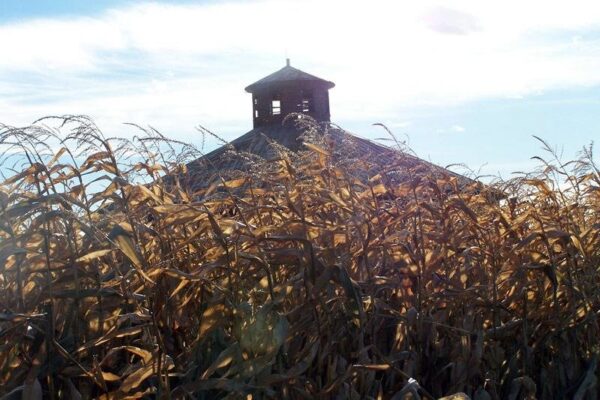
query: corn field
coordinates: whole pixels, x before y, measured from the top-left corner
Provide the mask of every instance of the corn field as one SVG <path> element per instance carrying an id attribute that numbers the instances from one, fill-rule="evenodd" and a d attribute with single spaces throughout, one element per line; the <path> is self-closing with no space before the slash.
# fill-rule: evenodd
<path id="1" fill-rule="evenodd" d="M 435 399 L 462 391 L 473 399 L 596 399 L 600 342 L 600 174 L 590 147 L 584 148 L 579 159 L 566 163 L 546 151 L 538 170 L 484 186 L 471 180 L 467 185 L 453 174 L 434 173 L 425 165 L 405 166 L 400 150 L 396 161 L 378 169 L 371 159 L 340 160 L 325 128 L 318 128 L 303 151 L 292 153 L 280 148 L 276 161 L 253 160 L 249 171 L 221 175 L 214 183 L 193 190 L 185 182 L 191 173 L 184 164 L 200 155 L 194 148 L 146 129 L 130 140 L 106 137 L 87 117 L 68 117 L 56 128 L 47 127 L 45 119 L 23 129 L 0 125 L 3 182 L 0 187 L 0 399 L 410 399 Z"/>

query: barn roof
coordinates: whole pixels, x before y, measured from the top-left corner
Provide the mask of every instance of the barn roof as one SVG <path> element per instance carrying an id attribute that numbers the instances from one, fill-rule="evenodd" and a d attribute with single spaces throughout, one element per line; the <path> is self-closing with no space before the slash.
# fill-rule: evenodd
<path id="1" fill-rule="evenodd" d="M 290 67 L 289 62 L 286 66 L 275 72 L 269 75 L 246 87 L 245 89 L 249 94 L 274 84 L 287 82 L 298 81 L 307 82 L 309 81 L 322 83 L 329 89 L 333 88 L 336 85 L 332 82 L 328 81 L 307 73 L 291 66 Z"/>
<path id="2" fill-rule="evenodd" d="M 280 164 L 269 162 L 286 157 L 303 157 L 303 153 L 296 153 L 305 147 L 302 142 L 323 144 L 331 154 L 334 163 L 339 167 L 353 170 L 361 181 L 382 173 L 396 181 L 403 181 L 410 178 L 412 171 L 420 170 L 432 176 L 450 175 L 456 177 L 460 186 L 467 185 L 475 181 L 419 158 L 402 149 L 392 148 L 357 136 L 327 122 L 320 122 L 303 114 L 287 113 L 279 120 L 258 126 L 229 143 L 187 164 L 187 173 L 179 177 L 185 180 L 183 184 L 194 191 L 200 189 L 207 188 L 219 180 L 257 175 L 261 175 Z M 317 84 L 327 89 L 334 87 L 333 83 L 317 77 L 290 66 L 288 59 L 285 67 L 246 87 L 246 91 L 252 93 L 281 84 L 295 82 L 300 84 L 292 88 L 299 91 L 304 87 L 313 87 Z M 283 155 L 287 150 L 291 150 L 287 156 Z M 359 164 L 361 168 L 351 168 Z M 254 115 L 257 112 L 255 101 Z M 329 110 L 327 97 L 327 115 Z"/>
<path id="3" fill-rule="evenodd" d="M 279 157 L 276 147 L 282 146 L 289 150 L 296 151 L 303 149 L 305 129 L 295 127 L 293 123 L 287 123 L 283 125 L 263 126 L 252 130 L 234 140 L 227 145 L 219 148 L 186 165 L 189 173 L 187 185 L 195 189 L 206 187 L 221 177 L 230 178 L 234 177 L 241 172 L 247 172 L 254 156 L 266 160 L 272 160 Z M 457 177 L 462 184 L 469 184 L 472 180 L 403 151 L 380 144 L 357 136 L 342 129 L 331 127 L 327 132 L 328 140 L 333 141 L 334 157 L 341 161 L 348 162 L 355 160 L 368 160 L 372 165 L 373 171 L 364 171 L 366 175 L 374 175 L 385 170 L 390 170 L 401 179 L 409 168 L 420 166 L 427 169 L 432 174 L 447 174 Z"/>

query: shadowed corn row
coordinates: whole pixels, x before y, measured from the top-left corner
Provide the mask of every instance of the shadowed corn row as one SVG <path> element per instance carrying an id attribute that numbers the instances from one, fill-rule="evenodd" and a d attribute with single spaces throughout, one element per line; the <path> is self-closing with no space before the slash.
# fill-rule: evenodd
<path id="1" fill-rule="evenodd" d="M 181 184 L 187 172 L 175 154 L 197 157 L 198 151 L 150 132 L 132 141 L 105 138 L 92 122 L 82 117 L 69 117 L 59 131 L 38 124 L 24 129 L 0 127 L 0 141 L 5 147 L 0 203 L 0 394 L 1 398 L 102 399 L 169 398 L 210 399 L 374 399 L 435 398 L 461 391 L 476 399 L 597 398 L 600 292 L 600 175 L 589 150 L 569 165 L 544 161 L 541 172 L 487 187 L 417 165 L 406 167 L 401 156 L 383 169 L 368 159 L 339 159 L 346 152 L 320 131 L 300 154 L 282 154 L 277 161 L 252 160 L 252 174 L 239 173 L 191 193 Z"/>

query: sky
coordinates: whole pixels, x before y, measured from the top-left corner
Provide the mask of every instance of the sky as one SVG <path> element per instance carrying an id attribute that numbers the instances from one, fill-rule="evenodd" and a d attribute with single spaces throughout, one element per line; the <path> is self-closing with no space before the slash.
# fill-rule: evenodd
<path id="1" fill-rule="evenodd" d="M 337 84 L 330 92 L 332 121 L 359 136 L 375 139 L 387 136 L 375 123 L 385 123 L 400 139 L 407 139 L 415 154 L 441 165 L 463 163 L 479 173 L 509 177 L 513 171 L 528 170 L 536 163 L 529 157 L 544 154 L 533 134 L 543 138 L 571 159 L 583 146 L 600 137 L 600 1 L 490 1 L 474 0 L 454 1 L 252 0 L 222 1 L 0 0 L 0 123 L 21 127 L 47 115 L 83 114 L 92 117 L 107 136 L 130 136 L 137 133 L 128 123 L 154 127 L 167 136 L 200 145 L 204 142 L 196 127 L 202 125 L 229 141 L 251 129 L 251 96 L 243 90 L 247 85 L 283 67 L 288 56 L 293 66 Z M 208 139 L 204 148 L 207 152 L 219 144 Z"/>

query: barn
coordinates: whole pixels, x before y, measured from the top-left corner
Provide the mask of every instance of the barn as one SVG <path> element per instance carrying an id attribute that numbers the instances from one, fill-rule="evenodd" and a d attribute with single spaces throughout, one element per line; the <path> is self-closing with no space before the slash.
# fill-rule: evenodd
<path id="1" fill-rule="evenodd" d="M 472 180 L 414 156 L 400 144 L 395 147 L 389 147 L 353 134 L 332 123 L 330 113 L 329 91 L 336 86 L 333 82 L 322 79 L 291 66 L 288 58 L 284 67 L 246 87 L 245 90 L 252 95 L 252 113 L 253 129 L 225 145 L 187 164 L 186 186 L 196 189 L 208 186 L 216 180 L 234 178 L 242 174 L 247 174 L 256 160 L 272 161 L 281 157 L 282 150 L 295 153 L 304 149 L 307 142 L 314 143 L 324 143 L 339 163 L 352 163 L 356 160 L 368 160 L 368 165 L 364 171 L 363 178 L 367 178 L 384 170 L 396 179 L 403 179 L 405 170 L 417 168 L 426 169 L 428 174 L 451 174 L 463 185 L 474 182 Z"/>

